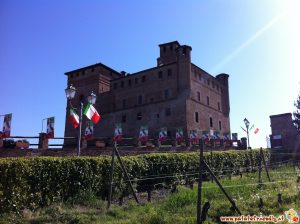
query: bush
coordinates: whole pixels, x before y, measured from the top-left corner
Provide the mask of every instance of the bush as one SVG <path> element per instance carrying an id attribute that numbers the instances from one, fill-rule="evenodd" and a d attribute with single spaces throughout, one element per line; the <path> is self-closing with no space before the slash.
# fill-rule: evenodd
<path id="1" fill-rule="evenodd" d="M 103 199 L 107 199 L 108 195 L 111 157 L 107 156 L 100 157 L 82 157 L 78 158 L 54 157 L 16 158 L 4 158 L 0 159 L 0 213 L 11 211 L 18 212 L 27 207 L 32 210 L 49 205 L 54 202 L 66 201 L 71 198 L 75 198 L 87 190 L 94 195 Z M 147 191 L 151 194 L 152 190 L 164 187 L 167 188 L 176 188 L 176 185 L 186 183 L 192 184 L 197 176 L 199 161 L 199 153 L 154 153 L 143 155 L 123 157 L 124 162 L 131 179 L 136 179 L 134 186 L 140 191 Z M 257 170 L 259 158 L 259 150 L 246 150 L 244 151 L 235 151 L 213 152 L 212 156 L 208 153 L 204 153 L 204 159 L 210 164 L 212 164 L 212 168 L 217 175 L 236 174 L 240 172 L 249 172 Z M 120 165 L 117 161 L 115 168 L 113 179 L 113 195 L 121 199 L 125 196 L 131 193 L 129 189 L 125 176 L 121 169 Z M 207 174 L 203 174 L 205 179 L 209 176 Z M 266 154 L 268 159 L 270 154 Z"/>

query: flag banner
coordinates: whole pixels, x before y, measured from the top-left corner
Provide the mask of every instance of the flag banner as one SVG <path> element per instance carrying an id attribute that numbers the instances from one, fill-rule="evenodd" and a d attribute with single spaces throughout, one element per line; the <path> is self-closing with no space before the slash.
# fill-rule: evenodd
<path id="1" fill-rule="evenodd" d="M 254 134 L 257 134 L 259 132 L 259 128 L 256 128 L 254 132 Z"/>
<path id="2" fill-rule="evenodd" d="M 48 138 L 54 138 L 54 124 L 55 118 L 53 117 L 49 117 L 51 118 L 47 118 L 47 123 L 46 138 L 50 139 Z"/>
<path id="3" fill-rule="evenodd" d="M 148 126 L 141 126 L 139 132 L 139 141 L 144 142 L 142 143 L 146 143 L 148 140 Z"/>
<path id="4" fill-rule="evenodd" d="M 189 138 L 191 143 L 193 144 L 197 144 L 199 140 L 198 133 L 198 131 L 196 130 L 190 130 L 189 133 Z"/>
<path id="5" fill-rule="evenodd" d="M 92 121 L 95 124 L 99 122 L 100 118 L 100 116 L 96 109 L 94 108 L 92 104 L 88 103 L 85 109 L 84 108 L 84 113 L 88 119 Z"/>
<path id="6" fill-rule="evenodd" d="M 121 123 L 117 123 L 115 126 L 114 137 L 114 141 L 116 142 L 120 142 L 122 139 L 122 128 Z"/>
<path id="7" fill-rule="evenodd" d="M 167 136 L 167 128 L 164 127 L 160 129 L 159 136 L 159 141 L 161 142 L 166 140 Z"/>
<path id="8" fill-rule="evenodd" d="M 210 131 L 205 130 L 203 131 L 202 132 L 202 140 L 204 143 L 204 145 L 209 146 L 210 146 Z"/>
<path id="9" fill-rule="evenodd" d="M 238 133 L 232 133 L 232 141 L 238 141 Z"/>
<path id="10" fill-rule="evenodd" d="M 214 143 L 215 146 L 220 146 L 221 144 L 221 136 L 219 131 L 214 131 L 213 135 Z"/>
<path id="11" fill-rule="evenodd" d="M 8 138 L 12 135 L 10 135 L 11 130 L 11 126 L 12 114 L 7 114 L 4 116 L 3 129 L 2 134 L 2 138 Z"/>
<path id="12" fill-rule="evenodd" d="M 74 128 L 77 128 L 79 125 L 79 117 L 72 108 L 71 110 L 70 108 L 70 115 L 69 117 L 72 124 Z"/>
<path id="13" fill-rule="evenodd" d="M 86 121 L 86 126 L 85 130 L 84 135 L 85 140 L 92 140 L 93 138 L 94 131 L 93 122 L 89 121 Z"/>
<path id="14" fill-rule="evenodd" d="M 184 139 L 183 134 L 183 128 L 177 128 L 176 131 L 176 140 L 180 145 L 182 143 Z"/>
<path id="15" fill-rule="evenodd" d="M 230 133 L 223 133 L 223 139 L 226 140 L 231 140 L 230 135 Z"/>

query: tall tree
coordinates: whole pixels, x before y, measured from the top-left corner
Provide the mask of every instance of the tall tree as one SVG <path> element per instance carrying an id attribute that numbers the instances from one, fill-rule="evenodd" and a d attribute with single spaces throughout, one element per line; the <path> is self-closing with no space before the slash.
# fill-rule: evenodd
<path id="1" fill-rule="evenodd" d="M 296 110 L 293 114 L 294 120 L 293 118 L 293 122 L 295 126 L 299 133 L 300 133 L 300 93 L 297 100 L 295 103 Z"/>

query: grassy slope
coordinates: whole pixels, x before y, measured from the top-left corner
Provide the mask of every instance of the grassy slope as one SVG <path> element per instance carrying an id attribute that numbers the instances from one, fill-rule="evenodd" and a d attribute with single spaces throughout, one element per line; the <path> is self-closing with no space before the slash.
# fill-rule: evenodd
<path id="1" fill-rule="evenodd" d="M 65 204 L 55 205 L 41 209 L 33 213 L 25 210 L 21 216 L 7 214 L 0 217 L 0 223 L 100 223 L 125 223 L 132 224 L 137 223 L 150 224 L 169 223 L 174 223 L 178 224 L 183 223 L 196 223 L 196 212 L 197 190 L 195 186 L 193 190 L 188 189 L 184 187 L 180 187 L 179 192 L 171 195 L 162 201 L 138 206 L 133 202 L 127 206 L 121 207 L 114 206 L 110 211 L 105 211 L 106 204 L 102 201 L 98 200 L 88 193 L 72 200 Z M 242 177 L 223 178 L 222 182 L 228 193 L 232 196 L 244 216 L 250 214 L 257 215 L 261 214 L 266 215 L 272 214 L 275 215 L 281 215 L 290 208 L 300 211 L 299 192 L 297 184 L 297 173 L 294 168 L 286 167 L 282 167 L 270 172 L 271 179 L 278 182 L 266 184 L 259 190 L 257 186 L 258 177 L 258 173 L 247 174 Z M 207 223 L 218 223 L 218 217 L 228 215 L 236 215 L 236 213 L 230 209 L 230 204 L 215 183 L 205 182 L 203 185 L 203 203 L 208 200 L 211 202 L 211 208 L 209 209 Z M 283 199 L 283 203 L 280 207 L 277 200 L 277 193 L 282 193 Z M 264 205 L 261 211 L 258 205 L 260 196 L 263 199 Z M 267 182 L 267 178 L 265 172 L 263 172 L 263 182 Z"/>

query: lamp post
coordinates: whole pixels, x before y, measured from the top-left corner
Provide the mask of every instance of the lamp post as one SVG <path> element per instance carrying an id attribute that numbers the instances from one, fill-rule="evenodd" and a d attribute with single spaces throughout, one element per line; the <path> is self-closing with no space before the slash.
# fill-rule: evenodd
<path id="1" fill-rule="evenodd" d="M 77 149 L 77 156 L 79 157 L 81 153 L 81 136 L 82 122 L 82 118 L 83 102 L 84 100 L 81 96 L 79 99 L 78 112 L 79 110 L 79 126 L 78 130 Z M 76 110 L 77 109 L 73 107 L 71 101 L 75 96 L 76 92 L 76 88 L 71 84 L 69 88 L 65 89 L 66 96 L 68 100 L 70 103 L 71 108 L 74 110 Z M 91 104 L 95 104 L 97 96 L 96 98 L 96 96 L 92 91 L 91 93 L 87 98 L 88 102 Z"/>
<path id="2" fill-rule="evenodd" d="M 250 123 L 247 119 L 246 117 L 244 120 L 244 122 L 246 127 L 246 131 L 244 128 L 242 128 L 247 134 L 248 148 L 250 148 L 249 132 L 249 127 Z"/>

